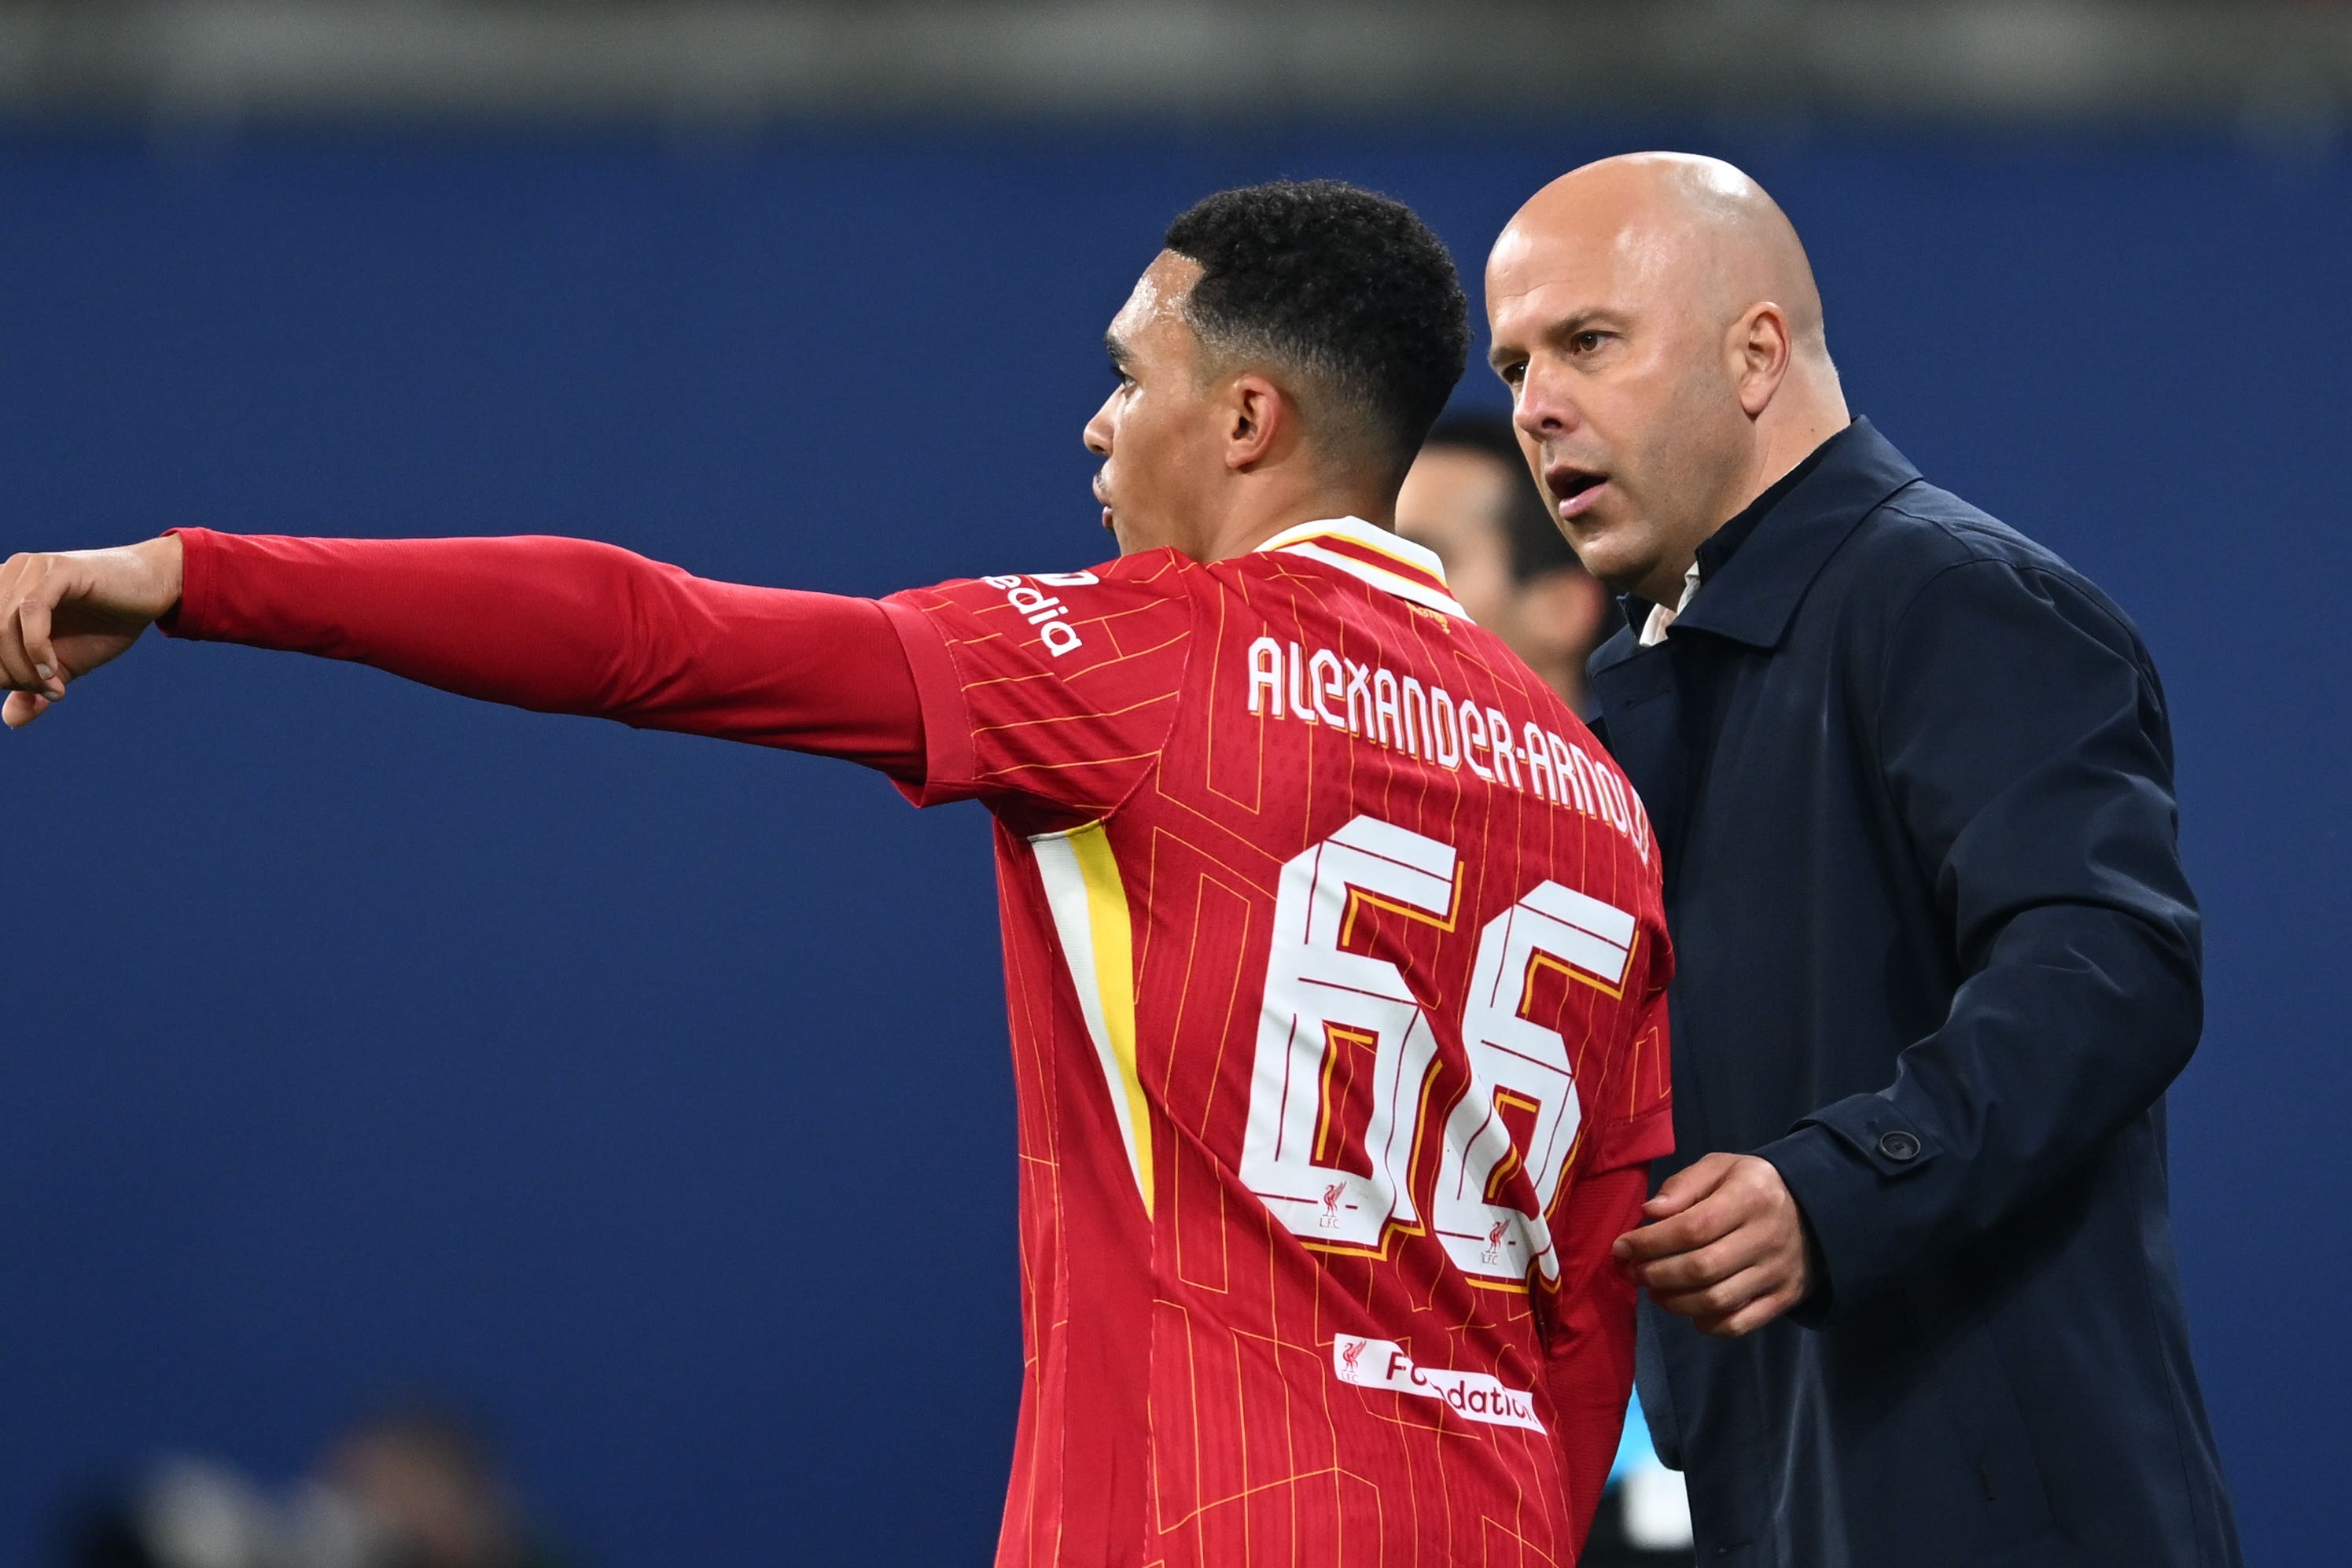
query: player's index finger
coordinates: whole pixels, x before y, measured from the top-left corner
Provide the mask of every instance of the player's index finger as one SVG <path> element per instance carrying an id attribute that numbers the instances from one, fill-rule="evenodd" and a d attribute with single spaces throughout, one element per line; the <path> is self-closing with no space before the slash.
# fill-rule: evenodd
<path id="1" fill-rule="evenodd" d="M 35 676 L 51 694 L 61 694 L 64 687 L 61 669 L 51 640 L 53 616 L 51 605 L 38 595 L 28 598 L 19 609 L 17 619 L 25 653 Z"/>
<path id="2" fill-rule="evenodd" d="M 0 601 L 0 675 L 9 688 L 21 690 L 35 689 L 44 684 L 34 671 L 34 658 L 27 653 L 22 622 L 26 605 L 20 601 Z"/>

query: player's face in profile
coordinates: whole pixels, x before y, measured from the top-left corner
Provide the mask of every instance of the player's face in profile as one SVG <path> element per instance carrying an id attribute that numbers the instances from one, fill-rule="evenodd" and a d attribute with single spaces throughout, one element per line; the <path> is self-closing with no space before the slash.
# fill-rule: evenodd
<path id="1" fill-rule="evenodd" d="M 1515 225 L 1496 243 L 1486 274 L 1494 366 L 1511 388 L 1521 445 L 1571 545 L 1595 577 L 1673 605 L 1679 585 L 1659 580 L 1663 570 L 1727 519 L 1714 514 L 1738 482 L 1746 424 L 1731 378 L 1726 335 L 1712 329 L 1706 282 L 1684 277 L 1688 265 L 1668 248 L 1623 243 L 1614 228 L 1541 233 Z"/>
<path id="2" fill-rule="evenodd" d="M 1141 276 L 1105 337 L 1118 384 L 1084 429 L 1084 444 L 1104 460 L 1093 488 L 1122 554 L 1171 545 L 1192 552 L 1206 524 L 1212 489 L 1223 476 L 1221 402 L 1200 373 L 1200 342 L 1181 313 L 1183 297 L 1202 273 L 1198 262 L 1164 251 Z"/>

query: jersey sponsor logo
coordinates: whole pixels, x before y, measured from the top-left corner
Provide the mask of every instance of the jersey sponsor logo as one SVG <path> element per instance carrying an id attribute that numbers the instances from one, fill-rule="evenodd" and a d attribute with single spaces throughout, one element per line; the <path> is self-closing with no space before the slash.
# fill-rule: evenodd
<path id="1" fill-rule="evenodd" d="M 1334 1370 L 1340 1381 L 1354 1386 L 1383 1389 L 1401 1394 L 1438 1400 L 1465 1418 L 1486 1424 L 1519 1427 L 1541 1433 L 1546 1430 L 1535 1413 L 1530 1394 L 1510 1388 L 1493 1376 L 1476 1372 L 1420 1368 L 1396 1342 L 1339 1334 L 1334 1341 Z"/>
<path id="2" fill-rule="evenodd" d="M 1031 583 L 1055 587 L 1086 586 L 1099 582 L 1094 573 L 1077 573 L 1036 574 L 1026 583 L 1021 575 L 995 575 L 981 579 L 985 584 L 1005 592 L 1008 605 L 1032 625 L 1039 627 L 1042 640 L 1050 656 L 1057 658 L 1084 646 L 1079 633 L 1064 617 L 1067 610 L 1062 600 Z"/>

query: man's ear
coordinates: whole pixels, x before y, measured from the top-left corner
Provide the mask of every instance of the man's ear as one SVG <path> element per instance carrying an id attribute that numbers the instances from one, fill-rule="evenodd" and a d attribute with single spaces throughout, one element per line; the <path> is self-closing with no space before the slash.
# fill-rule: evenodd
<path id="1" fill-rule="evenodd" d="M 1745 413 L 1752 419 L 1760 416 L 1772 399 L 1791 363 L 1792 343 L 1786 314 L 1777 303 L 1767 301 L 1751 306 L 1731 331 L 1729 347 L 1736 389 Z"/>
<path id="2" fill-rule="evenodd" d="M 1295 437 L 1295 411 L 1285 392 L 1265 376 L 1253 373 L 1235 377 L 1225 397 L 1228 418 L 1225 461 L 1229 470 L 1241 471 L 1265 461 Z"/>

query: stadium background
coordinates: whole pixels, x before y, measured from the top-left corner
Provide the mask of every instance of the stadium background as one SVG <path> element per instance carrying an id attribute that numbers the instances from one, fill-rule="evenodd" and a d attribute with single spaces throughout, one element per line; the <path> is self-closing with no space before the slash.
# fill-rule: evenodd
<path id="1" fill-rule="evenodd" d="M 1663 144 L 1731 157 L 1780 198 L 1811 247 L 1849 397 L 1929 473 L 2074 560 L 2135 615 L 2163 666 L 2178 726 L 2186 851 L 2210 918 L 2207 1044 L 2171 1097 L 2177 1230 L 2205 1383 L 2254 1563 L 2339 1561 L 2347 1287 L 2344 938 L 2347 500 L 2352 492 L 2352 156 L 2341 137 L 2352 41 L 2340 6 L 2246 15 L 2294 48 L 2206 50 L 2193 93 L 2147 48 L 2073 97 L 2038 48 L 1913 64 L 1917 93 L 1772 43 L 1818 69 L 1784 90 L 1706 91 L 1706 58 L 1549 49 L 1583 68 L 1349 94 L 1342 76 L 1221 69 L 1214 54 L 1094 58 L 1045 34 L 1020 70 L 922 99 L 923 61 L 804 79 L 569 65 L 444 71 L 474 10 L 574 39 L 655 7 L 212 6 L 285 25 L 163 71 L 133 48 L 158 7 L 110 6 L 118 35 L 70 34 L 55 8 L 0 6 L 0 550 L 111 542 L 179 522 L 278 532 L 580 532 L 720 576 L 868 595 L 958 574 L 1078 567 L 1103 553 L 1076 431 L 1107 388 L 1098 336 L 1170 216 L 1206 190 L 1280 174 L 1344 176 L 1413 203 L 1475 274 L 1494 230 L 1535 184 L 1589 156 Z M 976 806 L 918 815 L 853 767 L 467 705 L 362 670 L 217 647 L 160 645 L 107 672 L 33 733 L 0 741 L 16 969 L 0 1023 L 0 1563 L 47 1563 L 76 1504 L 165 1452 L 215 1455 L 275 1486 L 368 1401 L 425 1390 L 478 1409 L 539 1513 L 595 1564 L 979 1562 L 993 1536 L 1019 1379 L 1011 1133 L 987 835 Z M 387 59 L 268 47 L 315 12 L 426 41 Z M 1630 26 L 1620 9 L 1490 7 L 1505 26 Z M 1759 39 L 1822 7 L 1717 7 Z M 2205 12 L 2121 7 L 2194 42 Z M 1984 12 L 2032 27 L 2081 5 Z M 1462 401 L 1500 405 L 1475 359 Z"/>

